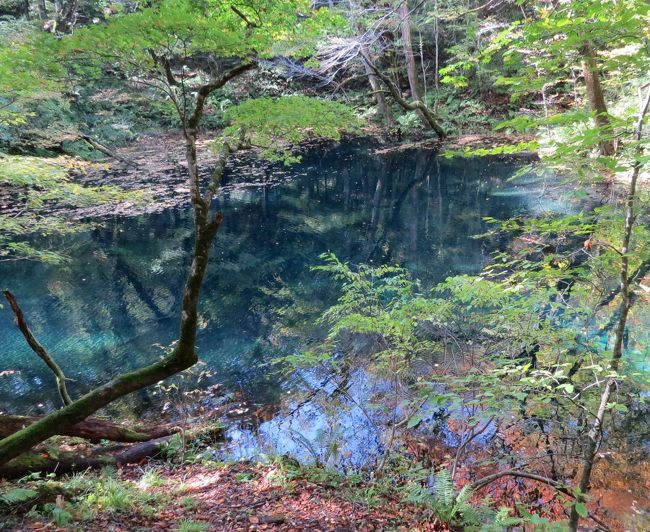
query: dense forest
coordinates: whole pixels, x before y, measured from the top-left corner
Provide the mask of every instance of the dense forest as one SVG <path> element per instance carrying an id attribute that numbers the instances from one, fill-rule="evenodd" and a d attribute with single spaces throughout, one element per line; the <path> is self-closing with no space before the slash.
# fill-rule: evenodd
<path id="1" fill-rule="evenodd" d="M 401 530 L 650 530 L 650 116 L 650 3 L 643 0 L 227 0 L 0 0 L 0 334 L 0 530 Z"/>

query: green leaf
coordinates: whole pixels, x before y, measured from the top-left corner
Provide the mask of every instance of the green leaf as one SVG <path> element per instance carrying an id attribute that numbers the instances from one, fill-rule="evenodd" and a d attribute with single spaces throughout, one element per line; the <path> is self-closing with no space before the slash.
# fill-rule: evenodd
<path id="1" fill-rule="evenodd" d="M 577 514 L 585 519 L 588 515 L 588 511 L 586 505 L 583 503 L 577 503 L 576 502 L 575 507 Z"/>
<path id="2" fill-rule="evenodd" d="M 419 424 L 422 420 L 422 417 L 418 415 L 413 415 L 409 420 L 407 424 L 407 428 L 409 429 L 413 428 Z"/>

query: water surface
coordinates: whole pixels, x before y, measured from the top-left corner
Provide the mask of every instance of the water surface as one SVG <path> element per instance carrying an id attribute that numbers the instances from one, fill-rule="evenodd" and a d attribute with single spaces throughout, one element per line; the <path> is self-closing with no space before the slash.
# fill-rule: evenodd
<path id="1" fill-rule="evenodd" d="M 567 208 L 541 193 L 540 184 L 532 180 L 507 182 L 521 162 L 481 158 L 453 160 L 441 159 L 428 149 L 378 155 L 366 147 L 348 144 L 305 157 L 302 163 L 290 168 L 271 167 L 260 173 L 244 167 L 231 171 L 224 191 L 217 200 L 226 215 L 215 244 L 201 303 L 198 352 L 216 381 L 261 403 L 275 401 L 287 384 L 265 364 L 279 354 L 305 346 L 302 334 L 311 329 L 314 319 L 337 295 L 328 277 L 310 271 L 321 253 L 331 251 L 347 262 L 400 263 L 429 285 L 453 274 L 479 272 L 493 250 L 506 242 L 472 239 L 472 235 L 486 231 L 485 217 L 503 218 L 519 214 Z M 171 209 L 157 214 L 104 219 L 102 226 L 59 242 L 69 253 L 72 260 L 64 266 L 25 262 L 0 264 L 0 285 L 14 291 L 36 336 L 47 347 L 71 379 L 70 391 L 75 396 L 116 374 L 156 360 L 176 337 L 180 297 L 192 245 L 192 222 L 190 209 Z M 43 413 L 59 404 L 52 376 L 26 345 L 6 307 L 0 310 L 0 371 L 11 372 L 0 377 L 0 410 L 19 413 Z M 146 406 L 148 394 L 139 394 L 139 404 Z"/>

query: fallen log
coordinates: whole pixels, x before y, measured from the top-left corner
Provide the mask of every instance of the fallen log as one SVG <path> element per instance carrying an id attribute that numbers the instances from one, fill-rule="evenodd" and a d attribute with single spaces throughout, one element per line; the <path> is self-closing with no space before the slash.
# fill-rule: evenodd
<path id="1" fill-rule="evenodd" d="M 131 428 L 108 421 L 96 418 L 89 418 L 85 420 L 59 432 L 57 434 L 63 436 L 84 438 L 94 442 L 105 440 L 128 443 L 143 442 L 171 435 L 180 431 L 179 427 L 172 425 L 162 425 L 154 427 L 139 427 Z M 13 434 L 39 420 L 42 417 L 18 416 L 0 416 L 0 439 L 4 438 Z"/>
<path id="2" fill-rule="evenodd" d="M 132 445 L 118 453 L 86 456 L 75 455 L 52 458 L 41 455 L 27 455 L 0 466 L 0 478 L 10 479 L 23 477 L 34 472 L 65 474 L 83 471 L 89 469 L 98 469 L 108 466 L 120 466 L 133 463 L 137 463 L 147 458 L 154 458 L 160 453 L 164 446 L 173 436 L 167 436 L 153 440 Z"/>
<path id="3" fill-rule="evenodd" d="M 181 445 L 185 445 L 190 441 L 199 439 L 215 441 L 223 438 L 224 430 L 219 426 L 209 426 L 173 434 L 143 442 L 111 448 L 100 447 L 86 454 L 76 452 L 63 454 L 55 458 L 45 454 L 34 454 L 21 456 L 0 467 L 0 477 L 5 479 L 20 478 L 34 472 L 53 473 L 60 475 L 92 469 L 98 469 L 108 466 L 118 467 L 129 464 L 139 463 L 146 459 L 159 457 L 172 438 L 181 438 Z"/>
<path id="4" fill-rule="evenodd" d="M 91 137 L 83 134 L 79 136 L 83 140 L 93 148 L 103 153 L 108 156 L 117 160 L 127 165 L 132 167 L 139 168 L 139 165 L 133 161 L 122 157 L 102 144 Z"/>

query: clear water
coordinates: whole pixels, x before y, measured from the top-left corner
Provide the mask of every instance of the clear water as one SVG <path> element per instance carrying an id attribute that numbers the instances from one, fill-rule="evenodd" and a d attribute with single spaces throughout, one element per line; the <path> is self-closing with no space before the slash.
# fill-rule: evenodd
<path id="1" fill-rule="evenodd" d="M 225 190 L 217 200 L 226 217 L 215 244 L 201 304 L 201 329 L 198 339 L 199 354 L 216 381 L 261 403 L 275 401 L 285 384 L 266 364 L 278 354 L 299 348 L 318 313 L 337 296 L 328 278 L 310 271 L 321 253 L 331 251 L 348 262 L 400 263 L 427 283 L 434 283 L 451 274 L 479 272 L 493 250 L 506 242 L 477 240 L 470 237 L 487 229 L 483 217 L 503 218 L 516 214 L 568 208 L 540 193 L 541 185 L 533 180 L 506 182 L 521 163 L 486 159 L 444 160 L 426 149 L 379 155 L 366 146 L 348 144 L 310 155 L 291 169 L 271 167 L 262 172 L 245 165 L 230 172 Z M 153 361 L 175 339 L 180 298 L 192 242 L 191 212 L 185 207 L 147 216 L 104 218 L 102 226 L 59 242 L 70 253 L 71 261 L 62 267 L 31 262 L 0 263 L 0 286 L 10 288 L 17 297 L 36 336 L 47 347 L 71 379 L 70 390 L 75 396 L 116 374 Z M 6 306 L 0 310 L 0 373 L 0 411 L 20 413 L 43 413 L 59 405 L 53 380 L 41 361 L 27 347 Z M 142 392 L 135 402 L 145 408 L 151 396 Z"/>

